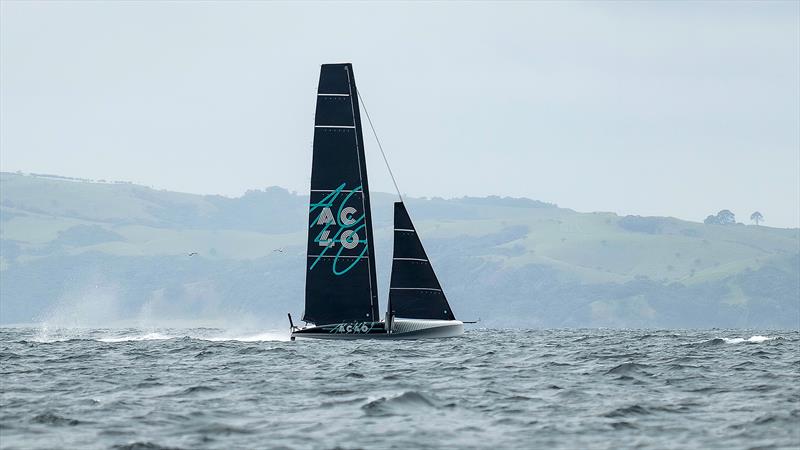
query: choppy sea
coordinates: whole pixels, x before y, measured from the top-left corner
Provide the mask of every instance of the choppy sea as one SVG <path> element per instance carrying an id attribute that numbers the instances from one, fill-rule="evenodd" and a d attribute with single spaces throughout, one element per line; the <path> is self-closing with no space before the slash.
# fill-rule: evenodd
<path id="1" fill-rule="evenodd" d="M 800 448 L 800 331 L 733 330 L 509 330 L 471 329 L 461 338 L 413 341 L 288 341 L 288 333 L 238 334 L 216 329 L 86 329 L 52 330 L 0 328 L 0 445 L 3 449 L 56 448 L 93 449 L 242 449 L 265 448 L 330 449 L 493 448 L 619 449 L 718 448 Z"/>

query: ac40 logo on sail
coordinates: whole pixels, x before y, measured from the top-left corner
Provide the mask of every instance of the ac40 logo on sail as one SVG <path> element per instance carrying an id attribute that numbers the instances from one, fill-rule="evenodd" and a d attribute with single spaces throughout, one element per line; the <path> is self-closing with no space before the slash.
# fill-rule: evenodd
<path id="1" fill-rule="evenodd" d="M 333 257 L 332 270 L 335 275 L 342 275 L 352 269 L 367 253 L 368 244 L 365 231 L 365 214 L 357 215 L 358 211 L 349 200 L 355 195 L 363 196 L 362 185 L 350 190 L 346 190 L 346 183 L 342 183 L 338 188 L 331 192 L 318 202 L 310 204 L 310 210 L 311 222 L 308 228 L 322 227 L 312 241 L 319 244 L 320 251 L 308 270 L 313 270 L 317 263 L 324 257 Z M 360 244 L 364 244 L 361 252 L 357 254 L 349 251 L 357 248 Z M 348 261 L 340 264 L 340 259 Z"/>

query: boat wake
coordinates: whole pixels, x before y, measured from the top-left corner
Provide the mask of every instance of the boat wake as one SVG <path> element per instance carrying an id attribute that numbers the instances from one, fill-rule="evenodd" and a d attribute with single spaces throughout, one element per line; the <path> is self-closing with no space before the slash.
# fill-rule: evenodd
<path id="1" fill-rule="evenodd" d="M 154 332 L 140 335 L 125 336 L 117 337 L 109 337 L 92 339 L 100 342 L 111 343 L 138 341 L 161 340 L 166 340 L 176 338 L 173 336 L 166 335 L 161 333 Z"/>
<path id="2" fill-rule="evenodd" d="M 53 330 L 45 329 L 40 329 L 32 336 L 31 341 L 39 343 L 50 343 L 77 340 L 83 340 L 107 343 L 119 343 L 149 341 L 162 341 L 178 339 L 189 339 L 216 342 L 236 341 L 243 342 L 289 341 L 289 336 L 287 332 L 275 331 L 244 332 L 238 331 L 215 329 L 180 329 L 156 330 L 126 329 L 122 330 L 102 329 L 57 329 Z"/>
<path id="3" fill-rule="evenodd" d="M 201 338 L 197 338 L 200 339 L 216 342 L 225 341 L 251 342 L 272 341 L 290 341 L 288 332 L 279 332 L 275 331 L 273 332 L 268 332 L 249 335 L 225 335 L 213 337 Z"/>

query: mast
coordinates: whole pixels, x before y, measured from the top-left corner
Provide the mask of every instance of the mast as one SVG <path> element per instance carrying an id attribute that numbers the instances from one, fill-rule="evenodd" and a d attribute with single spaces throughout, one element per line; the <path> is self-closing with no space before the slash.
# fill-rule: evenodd
<path id="1" fill-rule="evenodd" d="M 365 220 L 365 230 L 369 240 L 373 239 L 373 231 L 366 162 L 364 147 L 364 143 L 358 97 L 358 93 L 352 68 L 352 64 L 347 64 L 345 68 L 348 74 L 350 89 L 350 95 L 356 134 L 362 185 Z M 374 249 L 368 249 L 368 259 L 369 273 L 371 290 L 370 295 L 372 314 L 372 321 L 380 321 L 376 268 L 374 253 Z"/>
<path id="2" fill-rule="evenodd" d="M 379 321 L 372 223 L 362 129 L 352 65 L 348 64 L 326 64 L 321 67 L 316 109 L 310 199 L 304 320 L 318 325 L 345 322 Z"/>

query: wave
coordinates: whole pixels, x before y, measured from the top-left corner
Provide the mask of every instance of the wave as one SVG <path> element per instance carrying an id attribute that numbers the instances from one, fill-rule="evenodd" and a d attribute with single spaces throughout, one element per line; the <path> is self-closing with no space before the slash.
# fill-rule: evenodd
<path id="1" fill-rule="evenodd" d="M 643 369 L 650 367 L 649 365 L 630 362 L 626 362 L 618 365 L 608 370 L 605 374 L 623 374 L 636 373 Z"/>
<path id="2" fill-rule="evenodd" d="M 420 409 L 429 408 L 437 408 L 436 402 L 431 398 L 424 394 L 416 391 L 405 391 L 398 395 L 386 397 L 381 397 L 375 400 L 369 402 L 361 407 L 367 415 L 376 416 L 388 416 L 397 414 L 412 413 Z"/>
<path id="3" fill-rule="evenodd" d="M 647 408 L 636 404 L 630 406 L 618 408 L 604 414 L 602 416 L 611 418 L 618 417 L 624 417 L 636 415 L 644 415 L 651 414 L 651 411 Z"/>
<path id="4" fill-rule="evenodd" d="M 115 450 L 181 450 L 176 447 L 169 447 L 163 446 L 149 442 L 135 442 L 127 444 L 119 444 L 112 447 Z"/>
<path id="5" fill-rule="evenodd" d="M 31 421 L 38 424 L 58 426 L 73 426 L 78 425 L 84 423 L 76 419 L 67 418 L 57 415 L 53 413 L 48 412 L 46 413 L 40 414 L 32 418 Z"/>
<path id="6" fill-rule="evenodd" d="M 780 337 L 771 337 L 758 335 L 754 335 L 749 338 L 743 338 L 739 337 L 733 338 L 722 338 L 718 337 L 704 341 L 685 344 L 682 346 L 695 347 L 705 347 L 722 345 L 727 344 L 752 343 L 761 343 L 769 341 L 783 339 Z"/>
<path id="7" fill-rule="evenodd" d="M 86 335 L 86 330 L 70 329 L 59 329 L 51 330 L 48 326 L 43 326 L 37 330 L 35 334 L 28 339 L 23 340 L 38 343 L 52 343 L 87 340 L 91 340 L 91 338 Z"/>
<path id="8" fill-rule="evenodd" d="M 171 394 L 167 396 L 178 395 L 182 396 L 187 395 L 192 395 L 200 393 L 214 392 L 218 389 L 208 386 L 199 385 L 193 386 L 187 388 L 176 394 Z"/>

